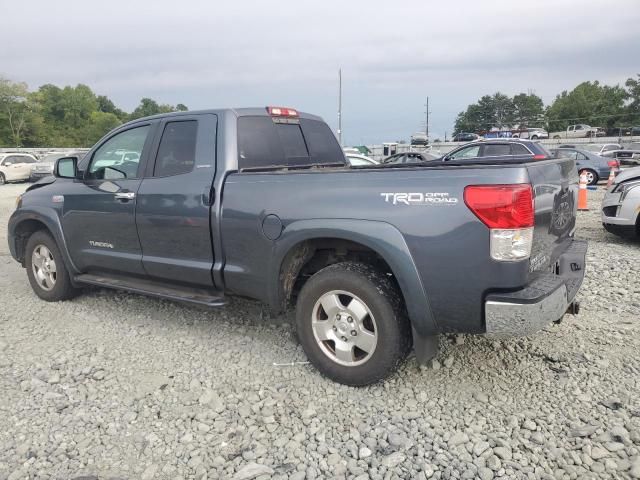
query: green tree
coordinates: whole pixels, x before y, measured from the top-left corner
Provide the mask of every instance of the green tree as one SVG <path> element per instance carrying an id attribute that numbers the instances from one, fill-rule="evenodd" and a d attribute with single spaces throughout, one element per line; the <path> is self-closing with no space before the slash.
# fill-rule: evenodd
<path id="1" fill-rule="evenodd" d="M 115 105 L 108 97 L 103 95 L 97 96 L 98 110 L 100 112 L 113 114 L 121 120 L 123 121 L 128 118 L 128 114 L 115 106 Z"/>
<path id="2" fill-rule="evenodd" d="M 154 100 L 146 97 L 141 99 L 140 103 L 136 109 L 131 113 L 130 118 L 131 120 L 143 117 L 165 113 L 175 111 L 175 108 L 170 105 L 163 104 L 159 104 Z"/>
<path id="3" fill-rule="evenodd" d="M 180 103 L 176 105 L 176 111 L 187 111 L 189 110 L 187 106 L 181 103 Z"/>
<path id="4" fill-rule="evenodd" d="M 630 78 L 624 83 L 627 89 L 627 96 L 629 103 L 627 106 L 628 118 L 629 124 L 636 125 L 640 124 L 640 74 L 637 74 L 638 79 Z"/>
<path id="5" fill-rule="evenodd" d="M 524 128 L 543 125 L 544 121 L 544 105 L 541 98 L 534 94 L 529 94 L 521 93 L 514 96 L 512 101 L 514 109 L 514 124 L 518 124 L 520 128 Z"/>
<path id="6" fill-rule="evenodd" d="M 82 145 L 92 145 L 94 144 L 107 133 L 111 130 L 122 124 L 122 122 L 114 113 L 98 111 L 95 111 L 90 114 L 90 117 L 83 131 L 82 138 Z"/>
<path id="7" fill-rule="evenodd" d="M 571 124 L 582 123 L 592 126 L 600 126 L 613 127 L 625 123 L 625 104 L 628 94 L 623 88 L 618 85 L 612 86 L 602 85 L 597 81 L 592 82 L 588 81 L 578 85 L 570 92 L 564 91 L 556 97 L 554 101 L 547 110 L 547 118 L 550 132 L 564 130 Z"/>
<path id="8" fill-rule="evenodd" d="M 2 143 L 10 143 L 14 146 L 18 147 L 22 145 L 22 136 L 24 132 L 29 111 L 31 106 L 27 100 L 28 94 L 28 89 L 26 83 L 14 83 L 7 79 L 0 77 L 0 108 L 4 120 L 5 128 L 5 135 L 8 130 L 10 138 L 2 139 Z"/>
<path id="9" fill-rule="evenodd" d="M 493 95 L 486 95 L 482 97 L 475 103 L 468 106 L 466 112 L 460 112 L 457 117 L 454 128 L 455 133 L 464 132 L 471 132 L 489 130 L 494 127 L 499 128 L 509 128 L 513 124 L 516 113 L 513 100 L 500 92 L 497 92 Z"/>

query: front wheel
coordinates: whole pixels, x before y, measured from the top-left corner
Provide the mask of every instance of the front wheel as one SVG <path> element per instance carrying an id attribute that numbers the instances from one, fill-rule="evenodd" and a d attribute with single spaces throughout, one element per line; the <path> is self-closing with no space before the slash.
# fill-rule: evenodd
<path id="1" fill-rule="evenodd" d="M 0 172 L 0 185 L 4 185 L 6 182 L 6 178 L 3 173 Z"/>
<path id="2" fill-rule="evenodd" d="M 599 180 L 597 173 L 592 170 L 586 169 L 584 169 L 579 171 L 579 175 L 586 174 L 587 182 L 588 185 L 596 185 Z"/>
<path id="3" fill-rule="evenodd" d="M 55 240 L 47 232 L 41 231 L 34 232 L 27 242 L 25 256 L 28 279 L 34 292 L 43 300 L 52 302 L 70 299 L 76 294 L 76 290 L 71 283 L 69 274 Z"/>
<path id="4" fill-rule="evenodd" d="M 322 373 L 333 380 L 346 385 L 361 386 L 377 382 L 394 372 L 407 355 L 411 344 L 410 328 L 400 294 L 387 276 L 369 265 L 350 262 L 345 262 L 329 266 L 319 271 L 308 280 L 299 294 L 296 311 L 296 322 L 298 337 L 307 356 L 313 365 Z"/>

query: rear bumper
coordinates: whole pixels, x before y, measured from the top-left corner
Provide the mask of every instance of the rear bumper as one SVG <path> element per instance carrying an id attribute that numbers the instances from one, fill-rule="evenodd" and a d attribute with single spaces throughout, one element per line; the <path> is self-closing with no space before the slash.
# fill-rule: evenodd
<path id="1" fill-rule="evenodd" d="M 514 292 L 504 293 L 494 293 L 487 296 L 485 303 L 485 323 L 487 335 L 508 337 L 513 336 L 524 336 L 540 330 L 550 323 L 561 319 L 571 304 L 584 279 L 587 242 L 574 240 L 571 245 L 559 258 L 557 264 L 559 274 L 549 273 L 540 275 L 523 289 Z"/>

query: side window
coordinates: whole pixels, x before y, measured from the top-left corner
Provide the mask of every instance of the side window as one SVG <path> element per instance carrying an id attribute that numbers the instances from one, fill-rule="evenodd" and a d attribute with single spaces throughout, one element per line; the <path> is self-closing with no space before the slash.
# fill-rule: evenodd
<path id="1" fill-rule="evenodd" d="M 575 130 L 582 130 L 583 128 L 583 126 L 581 125 L 577 125 L 575 128 Z"/>
<path id="2" fill-rule="evenodd" d="M 159 177 L 177 175 L 187 173 L 193 170 L 195 163 L 196 144 L 198 123 L 195 119 L 187 121 L 182 121 L 170 122 L 166 124 L 162 135 L 156 159 L 154 170 L 154 176 Z"/>
<path id="3" fill-rule="evenodd" d="M 7 163 L 13 163 L 11 159 L 11 157 L 6 157 L 2 162 L 2 166 L 7 166 Z"/>
<path id="4" fill-rule="evenodd" d="M 587 157 L 585 155 L 578 152 L 575 152 L 576 157 L 575 155 L 576 160 L 581 161 L 587 160 Z"/>
<path id="5" fill-rule="evenodd" d="M 89 166 L 86 176 L 89 179 L 113 179 L 136 178 L 138 174 L 140 159 L 147 136 L 149 132 L 150 126 L 146 125 L 121 132 L 112 137 L 96 150 Z"/>
<path id="6" fill-rule="evenodd" d="M 511 154 L 514 155 L 530 155 L 531 153 L 527 148 L 520 144 L 516 143 L 515 143 L 511 145 Z"/>
<path id="7" fill-rule="evenodd" d="M 14 155 L 6 158 L 5 161 L 15 165 L 16 164 L 25 163 L 24 161 L 24 157 Z"/>
<path id="8" fill-rule="evenodd" d="M 458 159 L 475 158 L 479 156 L 480 145 L 475 145 L 477 146 L 472 146 L 464 148 L 454 153 L 449 156 L 450 159 Z"/>
<path id="9" fill-rule="evenodd" d="M 482 157 L 504 156 L 511 155 L 511 149 L 510 145 L 506 144 L 485 144 Z"/>

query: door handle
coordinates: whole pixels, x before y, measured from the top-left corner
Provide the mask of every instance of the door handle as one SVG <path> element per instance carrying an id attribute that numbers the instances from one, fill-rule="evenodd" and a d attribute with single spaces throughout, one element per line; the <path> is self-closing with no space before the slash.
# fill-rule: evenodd
<path id="1" fill-rule="evenodd" d="M 136 194 L 133 192 L 122 192 L 118 193 L 115 193 L 115 198 L 119 200 L 132 200 L 135 198 Z"/>

